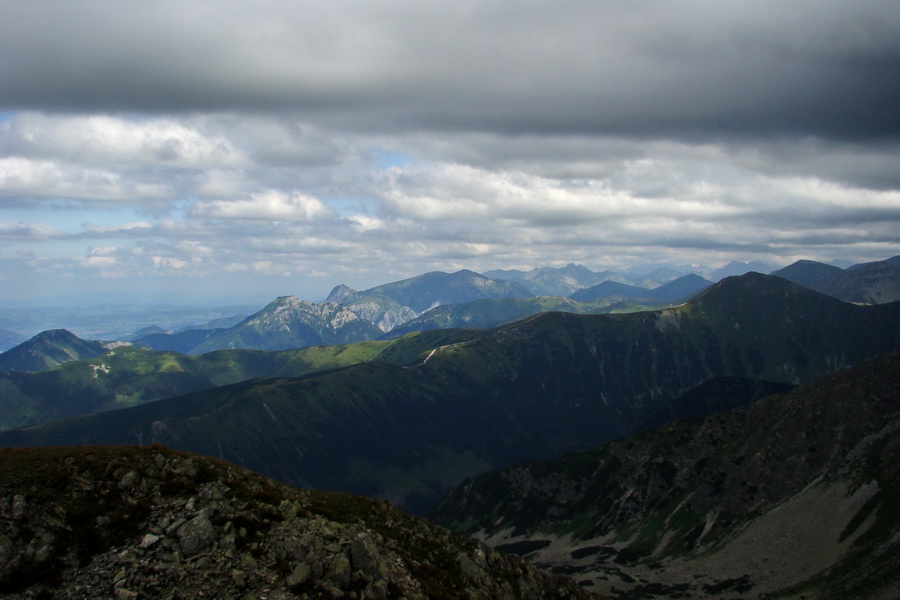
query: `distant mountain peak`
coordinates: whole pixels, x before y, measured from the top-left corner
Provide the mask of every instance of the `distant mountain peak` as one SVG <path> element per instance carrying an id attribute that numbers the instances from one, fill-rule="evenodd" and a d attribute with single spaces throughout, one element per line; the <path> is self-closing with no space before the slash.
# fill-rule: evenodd
<path id="1" fill-rule="evenodd" d="M 735 260 L 713 271 L 711 278 L 716 281 L 723 279 L 727 277 L 743 275 L 749 272 L 768 273 L 777 268 L 773 265 L 768 264 L 760 261 L 754 261 L 744 262 Z"/>
<path id="2" fill-rule="evenodd" d="M 333 288 L 327 297 L 325 301 L 342 302 L 357 293 L 357 291 L 343 284 L 339 284 Z"/>
<path id="3" fill-rule="evenodd" d="M 0 354 L 0 370 L 28 372 L 47 370 L 68 362 L 81 359 L 91 358 L 105 352 L 107 348 L 100 342 L 84 340 L 65 329 L 54 329 L 41 332 L 30 339 L 4 353 Z"/>
<path id="4" fill-rule="evenodd" d="M 781 269 L 772 272 L 771 275 L 783 278 L 802 286 L 814 289 L 819 289 L 822 285 L 843 272 L 843 269 L 832 265 L 815 261 L 802 259 Z"/>
<path id="5" fill-rule="evenodd" d="M 78 336 L 66 329 L 61 328 L 59 329 L 55 329 L 43 331 L 35 335 L 32 339 L 32 341 L 53 341 L 57 342 L 64 341 L 69 341 L 82 340 Z"/>

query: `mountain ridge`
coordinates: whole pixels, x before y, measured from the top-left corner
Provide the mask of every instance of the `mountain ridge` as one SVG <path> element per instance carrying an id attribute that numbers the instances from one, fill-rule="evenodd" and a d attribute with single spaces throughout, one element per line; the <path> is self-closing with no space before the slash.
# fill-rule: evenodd
<path id="1" fill-rule="evenodd" d="M 121 410 L 59 421 L 30 429 L 0 432 L 0 444 L 10 446 L 80 443 L 128 444 L 157 442 L 234 461 L 293 484 L 385 497 L 418 513 L 431 508 L 445 488 L 476 472 L 530 459 L 543 459 L 594 446 L 629 433 L 641 419 L 709 378 L 722 375 L 801 383 L 876 355 L 900 349 L 900 303 L 870 307 L 847 304 L 776 277 L 753 274 L 723 280 L 684 305 L 659 311 L 616 315 L 579 315 L 549 312 L 483 332 L 434 331 L 406 338 L 380 353 L 378 360 L 297 379 L 283 378 L 254 380 Z"/>
<path id="2" fill-rule="evenodd" d="M 43 331 L 37 335 L 0 355 L 0 371 L 20 371 L 25 372 L 40 371 L 52 368 L 69 361 L 94 357 L 104 352 L 108 349 L 105 344 L 95 341 L 84 340 L 65 329 Z"/>
<path id="3" fill-rule="evenodd" d="M 533 294 L 518 283 L 495 280 L 469 270 L 464 269 L 451 273 L 436 271 L 427 273 L 395 282 L 380 285 L 364 291 L 356 292 L 345 286 L 336 287 L 332 294 L 338 293 L 343 303 L 351 304 L 358 299 L 367 296 L 384 296 L 419 313 L 438 305 L 451 304 L 486 298 L 515 297 L 526 297 Z"/>

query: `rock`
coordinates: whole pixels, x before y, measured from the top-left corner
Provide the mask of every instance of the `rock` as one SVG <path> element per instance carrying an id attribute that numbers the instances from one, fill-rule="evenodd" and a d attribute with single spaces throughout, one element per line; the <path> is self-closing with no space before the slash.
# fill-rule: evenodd
<path id="1" fill-rule="evenodd" d="M 310 566 L 304 562 L 295 567 L 293 571 L 287 576 L 285 583 L 289 588 L 293 589 L 303 585 L 309 580 L 312 574 Z"/>
<path id="2" fill-rule="evenodd" d="M 232 581 L 237 588 L 243 589 L 247 585 L 246 578 L 246 571 L 239 569 L 232 569 L 231 573 L 231 577 Z"/>
<path id="3" fill-rule="evenodd" d="M 142 479 L 139 473 L 133 470 L 128 470 L 123 474 L 118 483 L 118 488 L 124 491 L 132 491 L 139 487 Z"/>
<path id="4" fill-rule="evenodd" d="M 2 569 L 9 561 L 13 555 L 14 551 L 14 543 L 7 535 L 0 535 L 0 569 Z"/>
<path id="5" fill-rule="evenodd" d="M 472 541 L 450 535 L 433 524 L 409 516 L 382 502 L 291 488 L 213 459 L 188 456 L 158 448 L 67 450 L 63 457 L 44 449 L 16 450 L 39 466 L 32 470 L 3 471 L 3 448 L 0 455 L 0 596 L 13 600 L 52 598 L 59 600 L 205 597 L 232 600 L 339 598 L 358 600 L 416 599 L 460 597 L 459 581 L 466 581 L 454 561 L 459 554 L 477 555 L 481 549 Z M 483 551 L 480 559 L 468 559 L 484 585 L 465 583 L 475 598 L 502 599 L 504 591 L 517 589 L 524 563 L 484 564 Z M 548 593 L 521 597 L 551 600 L 587 600 L 590 596 L 569 581 L 565 586 L 547 576 L 535 574 Z M 188 472 L 203 473 L 202 482 L 184 477 Z M 55 482 L 52 491 L 46 489 L 46 481 Z"/>
<path id="6" fill-rule="evenodd" d="M 369 584 L 364 591 L 362 597 L 366 600 L 387 600 L 388 596 L 388 586 L 386 581 L 382 580 L 383 581 L 376 581 Z"/>
<path id="7" fill-rule="evenodd" d="M 165 530 L 166 534 L 170 536 L 175 535 L 178 530 L 183 524 L 187 522 L 187 519 L 179 518 L 167 526 Z"/>
<path id="8" fill-rule="evenodd" d="M 386 563 L 381 556 L 374 541 L 368 533 L 361 533 L 352 540 L 350 548 L 350 553 L 353 569 L 362 573 L 365 578 L 369 581 L 377 581 L 384 580 L 387 576 L 388 572 L 388 568 Z"/>
<path id="9" fill-rule="evenodd" d="M 183 555 L 187 558 L 193 556 L 211 546 L 216 538 L 215 530 L 212 524 L 205 515 L 201 515 L 185 523 L 177 529 L 177 534 Z"/>
<path id="10" fill-rule="evenodd" d="M 344 553 L 339 553 L 332 556 L 328 563 L 328 567 L 326 577 L 338 587 L 341 588 L 348 586 L 351 580 L 351 565 L 349 560 Z"/>
<path id="11" fill-rule="evenodd" d="M 486 576 L 485 570 L 477 564 L 469 555 L 462 553 L 457 560 L 458 564 L 463 576 L 471 583 L 477 585 L 482 583 Z"/>
<path id="12" fill-rule="evenodd" d="M 25 513 L 26 500 L 24 495 L 20 494 L 16 494 L 13 499 L 11 515 L 12 519 L 17 521 L 22 519 Z"/>

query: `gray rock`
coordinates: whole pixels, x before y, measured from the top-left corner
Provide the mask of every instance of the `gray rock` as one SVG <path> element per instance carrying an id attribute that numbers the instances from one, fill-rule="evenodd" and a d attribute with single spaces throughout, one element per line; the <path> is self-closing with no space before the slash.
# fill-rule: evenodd
<path id="1" fill-rule="evenodd" d="M 14 543 L 7 535 L 0 535 L 0 568 L 1 568 L 8 563 L 14 552 Z"/>
<path id="2" fill-rule="evenodd" d="M 132 491 L 138 488 L 143 480 L 137 471 L 129 470 L 123 474 L 118 483 L 118 488 L 124 491 Z"/>
<path id="3" fill-rule="evenodd" d="M 24 495 L 20 494 L 15 494 L 12 505 L 12 518 L 17 521 L 22 519 L 25 513 L 26 500 Z"/>
<path id="4" fill-rule="evenodd" d="M 286 585 L 290 588 L 295 588 L 304 584 L 309 580 L 312 575 L 311 567 L 306 563 L 302 563 L 297 565 L 291 573 L 286 579 Z"/>
<path id="5" fill-rule="evenodd" d="M 187 558 L 197 554 L 212 545 L 216 538 L 215 530 L 212 524 L 205 515 L 201 515 L 185 523 L 177 529 L 177 534 L 183 555 Z"/>
<path id="6" fill-rule="evenodd" d="M 386 563 L 379 552 L 377 546 L 371 536 L 366 533 L 360 533 L 351 542 L 350 553 L 353 569 L 361 572 L 366 579 L 370 581 L 377 581 L 384 580 L 387 576 L 388 572 L 388 568 Z"/>
<path id="7" fill-rule="evenodd" d="M 340 498 L 287 488 L 223 463 L 198 457 L 191 459 L 161 450 L 128 451 L 124 457 L 114 448 L 101 450 L 110 469 L 95 470 L 96 454 L 92 454 L 86 469 L 74 458 L 64 462 L 45 457 L 42 449 L 27 450 L 41 459 L 42 473 L 17 472 L 15 478 L 0 473 L 0 585 L 22 585 L 22 593 L 0 594 L 10 600 L 44 597 L 66 600 L 90 598 L 134 599 L 199 597 L 238 600 L 309 598 L 337 598 L 357 600 L 385 600 L 389 597 L 428 600 L 420 573 L 439 597 L 461 597 L 457 584 L 461 578 L 453 559 L 468 550 L 429 523 L 409 517 L 385 504 L 361 505 L 362 515 L 390 525 L 381 534 L 361 520 L 333 520 L 318 511 L 347 510 Z M 463 586 L 477 590 L 473 598 L 501 599 L 505 590 L 496 581 L 510 581 L 524 567 L 517 562 L 516 567 L 484 572 L 484 587 Z M 118 490 L 97 505 L 97 513 L 86 520 L 77 508 L 97 497 L 93 490 Z M 565 594 L 541 595 L 542 600 L 587 600 L 587 596 L 570 583 Z M 42 490 L 48 474 L 68 476 L 70 484 L 49 494 Z M 202 468 L 216 480 L 200 483 L 186 478 L 183 473 Z M 482 554 L 471 565 L 475 572 L 487 569 Z M 158 459 L 163 453 L 171 457 L 167 462 Z M 19 520 L 12 519 L 14 503 Z"/>
<path id="8" fill-rule="evenodd" d="M 339 553 L 332 556 L 328 562 L 327 579 L 334 583 L 337 587 L 342 588 L 348 586 L 351 580 L 351 565 L 349 560 L 344 553 Z"/>

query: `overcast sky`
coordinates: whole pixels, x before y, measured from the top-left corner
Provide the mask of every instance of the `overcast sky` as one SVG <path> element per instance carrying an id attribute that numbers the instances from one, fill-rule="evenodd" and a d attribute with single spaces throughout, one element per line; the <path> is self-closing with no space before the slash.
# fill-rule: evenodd
<path id="1" fill-rule="evenodd" d="M 731 260 L 759 260 L 782 266 L 799 259 L 865 261 L 900 255 L 900 3 L 895 0 L 516 1 L 374 0 L 317 2 L 258 0 L 2 0 L 0 15 L 0 301 L 79 292 L 173 293 L 187 288 L 206 298 L 296 296 L 319 300 L 338 282 L 359 289 L 433 270 L 522 268 L 580 263 L 595 270 L 649 263 L 721 265 Z"/>

